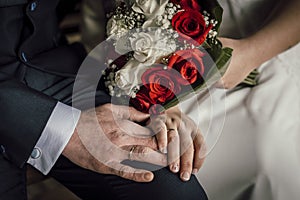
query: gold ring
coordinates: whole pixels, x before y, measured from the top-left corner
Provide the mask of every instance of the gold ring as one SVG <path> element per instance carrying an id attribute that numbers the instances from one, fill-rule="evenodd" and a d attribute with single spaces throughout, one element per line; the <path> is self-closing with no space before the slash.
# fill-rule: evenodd
<path id="1" fill-rule="evenodd" d="M 128 156 L 129 160 L 132 160 L 132 156 L 133 152 L 134 151 L 136 147 L 134 146 L 132 146 L 129 152 Z"/>

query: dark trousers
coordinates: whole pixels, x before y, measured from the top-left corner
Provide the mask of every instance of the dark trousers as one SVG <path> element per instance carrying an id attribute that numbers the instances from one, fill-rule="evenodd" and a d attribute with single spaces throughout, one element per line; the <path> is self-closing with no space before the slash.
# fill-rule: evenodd
<path id="1" fill-rule="evenodd" d="M 100 200 L 165 200 L 206 200 L 207 198 L 205 193 L 195 177 L 194 175 L 189 182 L 182 182 L 177 175 L 170 172 L 167 168 L 163 168 L 154 172 L 155 176 L 154 180 L 149 183 L 139 183 L 128 180 L 112 175 L 105 175 L 92 172 L 81 168 L 75 165 L 65 158 L 61 157 L 56 164 L 50 173 L 50 175 L 64 185 L 79 197 L 82 199 L 91 200 L 95 199 Z M 0 157 L 0 200 L 20 200 L 27 199 L 26 190 L 26 168 L 20 169 L 1 156 Z"/>

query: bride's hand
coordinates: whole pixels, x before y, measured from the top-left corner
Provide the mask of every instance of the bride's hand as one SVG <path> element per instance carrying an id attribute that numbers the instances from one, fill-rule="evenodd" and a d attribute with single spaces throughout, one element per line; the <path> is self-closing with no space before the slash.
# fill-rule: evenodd
<path id="1" fill-rule="evenodd" d="M 235 40 L 224 38 L 219 38 L 224 45 L 233 48 L 233 52 L 232 61 L 228 69 L 223 78 L 224 86 L 226 88 L 232 88 L 242 81 L 252 70 L 278 54 L 299 43 L 300 39 L 299 31 L 300 31 L 299 21 L 300 13 L 299 11 L 300 7 L 300 0 L 289 0 L 287 1 L 280 1 L 274 9 L 273 15 L 271 15 L 270 21 L 261 29 L 249 37 L 239 40 Z"/>
<path id="2" fill-rule="evenodd" d="M 179 107 L 172 107 L 163 114 L 152 117 L 149 126 L 156 134 L 156 137 L 160 151 L 168 154 L 168 161 L 169 167 L 172 172 L 176 173 L 180 172 L 180 178 L 184 181 L 188 181 L 192 173 L 195 174 L 198 172 L 204 161 L 205 152 L 205 148 L 204 139 L 201 133 L 192 119 L 180 111 Z"/>
<path id="3" fill-rule="evenodd" d="M 219 38 L 222 43 L 224 47 L 229 47 L 233 49 L 233 52 L 231 61 L 227 70 L 224 75 L 221 79 L 217 84 L 216 87 L 221 88 L 227 89 L 231 89 L 233 88 L 243 81 L 250 73 L 252 71 L 258 66 L 255 62 L 258 58 L 259 55 L 257 55 L 256 49 L 253 44 L 249 44 L 248 40 L 246 39 L 241 39 L 239 40 L 235 39 L 223 38 Z"/>

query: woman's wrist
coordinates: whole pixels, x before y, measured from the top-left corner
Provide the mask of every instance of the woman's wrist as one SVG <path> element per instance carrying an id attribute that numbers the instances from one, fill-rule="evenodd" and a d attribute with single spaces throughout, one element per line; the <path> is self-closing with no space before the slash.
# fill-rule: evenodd
<path id="1" fill-rule="evenodd" d="M 234 50 L 233 49 L 234 54 L 238 54 L 240 55 L 236 55 L 237 62 L 242 65 L 245 69 L 245 71 L 252 71 L 261 65 L 263 62 L 262 54 L 259 51 L 260 48 L 258 44 L 251 38 L 245 38 L 237 40 L 237 44 Z"/>

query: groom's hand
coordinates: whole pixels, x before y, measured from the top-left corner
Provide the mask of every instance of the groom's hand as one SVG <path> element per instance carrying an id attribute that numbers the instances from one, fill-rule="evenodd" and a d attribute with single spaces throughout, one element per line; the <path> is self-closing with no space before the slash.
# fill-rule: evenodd
<path id="1" fill-rule="evenodd" d="M 122 164 L 121 162 L 126 159 L 151 163 L 156 165 L 167 166 L 167 159 L 165 155 L 158 152 L 155 138 L 151 137 L 152 134 L 150 130 L 137 124 L 136 122 L 142 122 L 150 116 L 140 112 L 130 107 L 106 104 L 96 108 L 95 110 L 90 110 L 82 113 L 81 117 L 74 133 L 62 154 L 74 163 L 84 168 L 103 174 L 113 174 L 121 177 L 139 182 L 148 182 L 152 181 L 154 174 L 149 171 L 135 168 Z M 137 135 L 144 135 L 142 137 Z"/>

